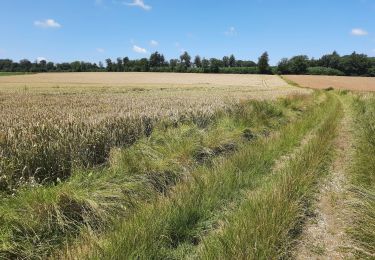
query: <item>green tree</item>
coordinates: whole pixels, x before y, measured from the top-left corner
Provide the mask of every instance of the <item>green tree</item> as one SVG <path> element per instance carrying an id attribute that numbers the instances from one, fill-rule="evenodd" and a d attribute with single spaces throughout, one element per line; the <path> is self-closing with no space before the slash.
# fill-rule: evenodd
<path id="1" fill-rule="evenodd" d="M 235 67 L 236 65 L 236 60 L 234 55 L 232 54 L 229 58 L 229 67 Z"/>
<path id="2" fill-rule="evenodd" d="M 229 67 L 229 57 L 228 56 L 224 56 L 222 60 L 223 62 L 223 66 L 225 67 Z"/>
<path id="3" fill-rule="evenodd" d="M 181 63 L 184 67 L 185 65 L 185 68 L 187 68 L 191 67 L 191 57 L 188 53 L 188 52 L 185 51 L 180 57 Z"/>
<path id="4" fill-rule="evenodd" d="M 295 74 L 305 74 L 309 65 L 309 60 L 307 56 L 305 55 L 299 55 L 291 58 L 289 62 L 290 63 L 289 67 L 290 73 Z"/>
<path id="5" fill-rule="evenodd" d="M 267 52 L 265 52 L 259 57 L 258 64 L 258 69 L 260 74 L 268 74 L 270 72 L 269 61 L 269 57 Z"/>
<path id="6" fill-rule="evenodd" d="M 112 71 L 113 63 L 112 65 L 112 60 L 109 58 L 105 60 L 106 62 L 106 69 L 109 73 L 110 72 Z"/>
<path id="7" fill-rule="evenodd" d="M 368 71 L 368 70 L 371 66 L 371 60 L 364 54 L 358 54 L 354 51 L 351 55 L 342 57 L 339 66 L 341 71 L 343 71 L 346 75 L 359 76 L 363 75 L 367 75 Z"/>
<path id="8" fill-rule="evenodd" d="M 290 67 L 289 60 L 287 58 L 283 58 L 278 64 L 277 69 L 277 73 L 280 74 L 289 74 L 290 72 L 290 70 L 289 65 Z"/>
<path id="9" fill-rule="evenodd" d="M 197 68 L 201 68 L 202 67 L 202 63 L 201 59 L 199 55 L 197 55 L 196 57 L 195 55 L 194 63 Z"/>

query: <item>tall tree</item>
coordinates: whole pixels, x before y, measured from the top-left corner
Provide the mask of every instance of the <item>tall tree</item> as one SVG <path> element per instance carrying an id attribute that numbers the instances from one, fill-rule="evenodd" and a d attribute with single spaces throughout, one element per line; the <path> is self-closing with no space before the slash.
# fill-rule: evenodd
<path id="1" fill-rule="evenodd" d="M 224 56 L 222 60 L 223 62 L 223 66 L 225 67 L 229 67 L 229 57 L 228 56 Z"/>
<path id="2" fill-rule="evenodd" d="M 235 67 L 236 65 L 236 60 L 234 55 L 232 54 L 229 58 L 229 67 Z"/>
<path id="3" fill-rule="evenodd" d="M 191 57 L 188 53 L 188 52 L 185 51 L 180 57 L 181 62 L 184 67 L 185 65 L 185 68 L 187 68 L 191 67 Z"/>
<path id="4" fill-rule="evenodd" d="M 113 63 L 112 65 L 112 61 L 109 57 L 107 60 L 106 58 L 106 69 L 109 73 L 110 72 L 112 71 Z"/>
<path id="5" fill-rule="evenodd" d="M 201 59 L 199 55 L 197 55 L 196 57 L 195 55 L 194 63 L 197 68 L 201 68 L 202 67 L 202 63 Z"/>
<path id="6" fill-rule="evenodd" d="M 264 74 L 266 74 L 270 72 L 269 61 L 269 57 L 267 52 L 264 52 L 259 58 L 258 63 L 258 67 L 259 73 Z"/>

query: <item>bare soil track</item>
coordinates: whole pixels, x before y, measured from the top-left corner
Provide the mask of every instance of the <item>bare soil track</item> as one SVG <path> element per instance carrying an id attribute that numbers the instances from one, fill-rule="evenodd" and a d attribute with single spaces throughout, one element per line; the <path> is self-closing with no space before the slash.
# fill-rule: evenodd
<path id="1" fill-rule="evenodd" d="M 335 140 L 336 154 L 330 170 L 330 174 L 322 184 L 317 197 L 317 202 L 315 206 L 313 217 L 309 219 L 302 235 L 301 240 L 297 248 L 296 255 L 296 259 L 351 259 L 353 257 L 348 250 L 350 247 L 350 240 L 345 232 L 347 227 L 347 214 L 345 214 L 345 197 L 348 187 L 347 178 L 349 163 L 353 154 L 353 140 L 351 128 L 351 112 L 347 105 L 344 104 L 344 117 L 340 125 L 338 135 Z"/>

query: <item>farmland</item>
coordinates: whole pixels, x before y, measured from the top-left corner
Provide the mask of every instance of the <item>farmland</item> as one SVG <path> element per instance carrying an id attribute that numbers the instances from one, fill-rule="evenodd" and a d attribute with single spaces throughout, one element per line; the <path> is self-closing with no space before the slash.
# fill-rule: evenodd
<path id="1" fill-rule="evenodd" d="M 284 77 L 304 87 L 316 89 L 326 89 L 330 88 L 346 90 L 359 91 L 375 91 L 375 77 L 355 77 L 333 76 L 323 76 L 301 75 L 289 75 Z"/>
<path id="2" fill-rule="evenodd" d="M 332 257 L 331 250 L 307 250 L 326 246 L 316 245 L 317 240 L 328 241 L 322 229 L 320 238 L 310 241 L 308 230 L 313 225 L 312 210 L 334 219 L 343 214 L 347 220 L 355 217 L 356 222 L 344 222 L 332 237 L 341 245 L 356 245 L 342 254 L 339 247 L 331 249 L 341 256 L 372 257 L 374 230 L 362 230 L 364 226 L 374 225 L 373 202 L 374 137 L 373 129 L 375 97 L 371 94 L 342 91 L 322 91 L 296 87 L 273 75 L 245 75 L 150 73 L 48 73 L 0 77 L 0 258 L 42 259 L 47 257 L 69 259 L 259 259 L 321 257 Z M 348 192 L 343 209 L 323 210 L 318 196 L 329 180 L 340 187 L 339 191 L 327 189 L 337 198 Z M 327 89 L 337 77 L 315 80 L 288 75 L 287 79 L 306 87 Z M 372 90 L 372 83 L 361 78 L 350 78 L 349 85 L 359 90 Z M 346 151 L 355 144 L 360 148 L 352 151 L 352 161 L 342 159 Z M 345 177 L 343 181 L 330 180 L 333 171 Z M 356 123 L 361 129 L 352 129 Z"/>

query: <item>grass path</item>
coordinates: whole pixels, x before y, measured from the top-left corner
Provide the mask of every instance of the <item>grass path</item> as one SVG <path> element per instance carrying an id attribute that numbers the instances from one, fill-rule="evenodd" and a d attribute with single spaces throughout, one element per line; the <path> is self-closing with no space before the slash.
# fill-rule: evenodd
<path id="1" fill-rule="evenodd" d="M 330 170 L 330 174 L 321 186 L 317 198 L 317 202 L 313 213 L 313 217 L 309 219 L 307 224 L 304 229 L 300 243 L 297 247 L 296 254 L 296 259 L 347 259 L 353 257 L 346 249 L 350 247 L 350 241 L 345 231 L 347 228 L 347 222 L 345 221 L 346 211 L 346 197 L 348 189 L 348 183 L 349 165 L 353 157 L 353 147 L 352 118 L 353 114 L 347 100 L 343 100 L 344 115 L 339 127 L 338 135 L 334 143 L 336 150 L 335 157 Z"/>

